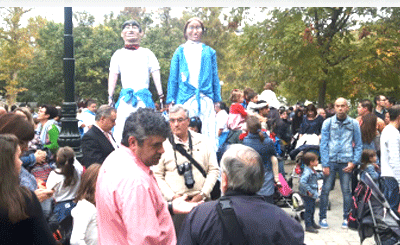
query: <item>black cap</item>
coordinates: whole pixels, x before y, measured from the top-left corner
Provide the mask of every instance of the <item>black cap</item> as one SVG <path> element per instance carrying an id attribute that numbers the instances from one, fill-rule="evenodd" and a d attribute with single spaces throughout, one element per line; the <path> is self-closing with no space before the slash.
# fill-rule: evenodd
<path id="1" fill-rule="evenodd" d="M 140 24 L 135 20 L 127 20 L 129 21 L 125 21 L 122 25 L 122 30 L 128 25 L 136 26 L 138 27 L 140 32 L 142 32 L 142 30 Z"/>

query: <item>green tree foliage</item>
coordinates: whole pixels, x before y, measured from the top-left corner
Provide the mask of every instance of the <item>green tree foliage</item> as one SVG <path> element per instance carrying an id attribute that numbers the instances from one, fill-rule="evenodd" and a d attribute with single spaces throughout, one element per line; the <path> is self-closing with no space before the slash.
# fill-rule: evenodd
<path id="1" fill-rule="evenodd" d="M 361 96 L 366 97 L 369 95 L 383 94 L 399 98 L 398 92 L 400 88 L 400 63 L 399 59 L 400 55 L 400 27 L 400 8 L 383 8 L 378 11 L 375 11 L 373 16 L 378 16 L 377 21 L 366 21 L 357 33 L 358 44 L 360 47 L 359 57 L 355 62 L 356 69 L 352 70 L 357 72 L 355 79 L 351 81 L 354 88 L 353 92 Z"/>
<path id="2" fill-rule="evenodd" d="M 75 76 L 75 91 L 77 100 L 93 98 L 98 100 L 101 103 L 106 103 L 107 99 L 108 73 L 108 68 L 110 59 L 113 52 L 120 47 L 120 35 L 113 28 L 113 22 L 109 21 L 104 25 L 93 26 L 94 20 L 93 16 L 85 12 L 74 14 L 75 26 L 73 30 L 74 40 Z M 38 48 L 35 54 L 35 58 L 31 64 L 24 73 L 24 83 L 28 90 L 21 99 L 24 101 L 32 100 L 42 103 L 60 104 L 64 97 L 63 67 L 64 47 L 64 34 L 63 25 L 52 22 L 48 22 L 46 26 L 40 30 L 37 42 Z"/>
<path id="3" fill-rule="evenodd" d="M 38 34 L 34 56 L 29 65 L 21 74 L 24 87 L 28 89 L 19 98 L 20 101 L 34 101 L 40 104 L 48 103 L 53 104 L 60 104 L 64 97 L 63 68 L 64 45 L 63 38 L 63 25 L 52 21 L 49 21 L 44 27 L 39 30 Z"/>
<path id="4" fill-rule="evenodd" d="M 275 9 L 270 13 L 270 17 L 255 26 L 249 26 L 245 28 L 244 33 L 240 38 L 241 46 L 235 47 L 240 55 L 250 57 L 253 65 L 252 80 L 265 82 L 270 81 L 277 81 L 279 85 L 279 92 L 291 101 L 308 99 L 314 101 L 318 100 L 320 105 L 324 104 L 326 96 L 334 98 L 343 92 L 338 85 L 342 83 L 344 74 L 347 68 L 345 64 L 353 51 L 351 42 L 353 38 L 348 31 L 350 24 L 350 16 L 354 14 L 354 10 L 350 8 L 293 8 L 283 10 Z"/>
<path id="5" fill-rule="evenodd" d="M 1 9 L 1 15 L 5 24 L 5 28 L 0 28 L 0 71 L 0 82 L 2 86 L 3 94 L 6 95 L 7 103 L 11 105 L 15 103 L 17 94 L 27 89 L 21 86 L 21 81 L 19 74 L 21 70 L 25 69 L 32 57 L 33 51 L 31 44 L 31 35 L 27 27 L 22 28 L 20 25 L 21 17 L 26 13 L 30 11 L 29 9 L 24 9 L 20 7 L 9 8 Z"/>
<path id="6" fill-rule="evenodd" d="M 75 80 L 76 88 L 76 94 L 79 99 L 83 99 L 96 98 L 101 103 L 107 103 L 108 71 L 110 59 L 114 51 L 121 47 L 118 41 L 120 39 L 120 35 L 113 30 L 110 26 L 104 25 L 93 26 L 94 20 L 93 16 L 86 13 L 77 13 L 75 16 L 79 19 L 78 24 L 74 29 L 74 39 L 76 66 L 76 76 Z"/>
<path id="7" fill-rule="evenodd" d="M 231 89 L 250 87 L 260 94 L 266 81 L 275 81 L 279 84 L 277 94 L 286 97 L 289 103 L 304 100 L 318 101 L 320 107 L 340 96 L 354 99 L 369 97 L 378 93 L 396 96 L 399 89 L 399 40 L 400 8 L 301 8 L 277 9 L 261 12 L 265 19 L 258 23 L 249 24 L 244 21 L 250 19 L 249 8 L 234 8 L 228 9 L 204 7 L 201 8 L 187 8 L 180 19 L 171 17 L 171 8 L 161 8 L 151 13 L 146 12 L 144 8 L 122 8 L 120 13 L 105 15 L 102 24 L 94 25 L 94 17 L 85 12 L 74 14 L 74 51 L 76 63 L 75 82 L 77 100 L 92 98 L 96 99 L 101 103 L 106 103 L 109 64 L 112 54 L 124 45 L 121 36 L 121 24 L 126 20 L 135 19 L 141 22 L 145 35 L 140 46 L 151 49 L 159 60 L 163 91 L 166 92 L 169 74 L 170 61 L 177 47 L 185 42 L 183 28 L 186 21 L 193 16 L 198 16 L 203 20 L 207 30 L 202 41 L 217 51 L 219 78 L 225 83 L 222 87 L 223 100 L 227 100 Z M 63 65 L 64 48 L 63 25 L 39 18 L 31 19 L 27 28 L 18 27 L 19 19 L 5 16 L 3 11 L 4 22 L 12 23 L 5 29 L 0 29 L 0 88 L 5 94 L 6 81 L 17 81 L 16 89 L 27 88 L 19 97 L 19 101 L 36 101 L 40 103 L 60 104 L 64 98 Z M 21 34 L 21 38 L 11 39 L 11 30 Z M 150 90 L 156 95 L 155 86 L 151 83 Z M 21 8 L 8 8 L 7 11 L 19 10 Z M 118 82 L 116 93 L 122 88 Z M 357 21 L 364 15 L 364 22 Z M 18 79 L 11 79 L 16 73 Z M 238 34 L 238 28 L 244 30 Z"/>
<path id="8" fill-rule="evenodd" d="M 166 95 L 169 75 L 170 62 L 177 47 L 185 41 L 183 34 L 183 27 L 185 23 L 182 19 L 172 18 L 170 14 L 171 8 L 167 7 L 159 10 L 158 14 L 161 21 L 162 22 L 154 27 L 148 28 L 142 41 L 142 46 L 150 49 L 155 55 L 159 61 L 160 67 L 161 80 L 164 94 Z M 158 100 L 157 92 L 155 87 L 153 83 L 150 86 L 150 91 L 152 92 L 154 101 Z"/>

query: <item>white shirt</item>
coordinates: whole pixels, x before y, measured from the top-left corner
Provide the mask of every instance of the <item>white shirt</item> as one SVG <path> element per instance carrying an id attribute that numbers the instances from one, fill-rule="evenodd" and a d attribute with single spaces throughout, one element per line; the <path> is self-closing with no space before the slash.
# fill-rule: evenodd
<path id="1" fill-rule="evenodd" d="M 98 243 L 97 217 L 97 213 L 96 208 L 93 204 L 88 201 L 84 199 L 79 201 L 78 201 L 77 205 L 72 209 L 71 214 L 73 218 L 73 228 L 70 240 L 71 245 L 97 245 Z"/>
<path id="2" fill-rule="evenodd" d="M 79 120 L 81 120 L 84 125 L 85 123 L 84 132 L 85 133 L 89 130 L 89 126 L 94 124 L 95 122 L 95 115 L 93 115 L 86 107 L 82 112 L 77 118 Z"/>
<path id="3" fill-rule="evenodd" d="M 262 100 L 266 101 L 270 107 L 273 107 L 277 109 L 280 107 L 280 103 L 277 98 L 275 92 L 274 92 L 271 90 L 264 90 L 258 97 L 259 102 L 261 100 Z"/>
<path id="4" fill-rule="evenodd" d="M 54 197 L 56 202 L 59 202 L 71 200 L 75 199 L 77 191 L 79 187 L 81 181 L 81 177 L 83 170 L 83 168 L 81 164 L 75 159 L 73 166 L 74 166 L 77 174 L 77 180 L 75 184 L 67 187 L 63 186 L 65 178 L 63 174 L 58 174 L 54 171 L 61 172 L 61 169 L 58 169 L 51 171 L 47 180 L 46 185 L 47 189 L 51 190 L 54 189 Z"/>
<path id="5" fill-rule="evenodd" d="M 132 88 L 136 92 L 144 88 L 149 89 L 149 74 L 155 71 L 160 69 L 159 63 L 156 57 L 152 51 L 146 48 L 139 47 L 139 49 L 135 50 L 130 50 L 123 48 L 116 51 L 111 58 L 110 65 L 109 69 L 111 73 L 117 74 L 121 74 L 121 82 L 124 89 L 128 88 Z"/>
<path id="6" fill-rule="evenodd" d="M 383 130 L 381 134 L 380 142 L 381 150 L 381 176 L 392 177 L 396 178 L 400 184 L 400 134 L 398 130 L 393 126 L 389 124 Z"/>
<path id="7" fill-rule="evenodd" d="M 222 133 L 223 132 L 225 132 L 229 131 L 227 127 L 228 115 L 228 113 L 224 110 L 220 110 L 216 115 L 216 119 L 217 131 L 220 131 L 218 130 L 223 129 Z"/>
<path id="8" fill-rule="evenodd" d="M 189 83 L 195 87 L 196 88 L 198 88 L 198 80 L 200 72 L 201 64 L 202 43 L 198 42 L 194 42 L 189 40 L 183 45 L 184 49 L 184 53 L 186 61 L 187 61 L 190 79 L 189 77 Z"/>

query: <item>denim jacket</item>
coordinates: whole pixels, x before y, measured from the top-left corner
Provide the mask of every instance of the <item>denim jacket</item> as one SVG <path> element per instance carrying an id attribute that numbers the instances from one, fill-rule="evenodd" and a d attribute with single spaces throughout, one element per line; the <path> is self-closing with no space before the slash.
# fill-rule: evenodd
<path id="1" fill-rule="evenodd" d="M 379 181 L 379 176 L 380 176 L 378 172 L 375 171 L 375 167 L 371 164 L 369 164 L 365 169 L 365 170 L 361 172 L 361 179 L 366 178 L 363 176 L 367 173 L 369 174 L 372 179 L 375 183 L 379 184 L 378 179 Z"/>
<path id="2" fill-rule="evenodd" d="M 324 121 L 321 132 L 321 140 L 320 147 L 321 163 L 323 167 L 331 167 L 331 164 L 338 163 L 346 163 L 351 162 L 357 165 L 361 162 L 360 161 L 362 150 L 362 144 L 361 133 L 360 129 L 359 124 L 356 120 L 348 116 L 343 122 L 339 121 L 336 116 L 332 116 L 332 117 Z"/>
<path id="3" fill-rule="evenodd" d="M 272 166 L 271 157 L 273 156 L 277 156 L 277 155 L 272 138 L 271 140 L 265 132 L 264 135 L 265 138 L 263 143 L 260 142 L 260 139 L 258 134 L 254 134 L 250 133 L 243 139 L 243 144 L 252 148 L 256 150 L 260 155 L 263 161 L 264 165 L 264 171 L 272 171 Z"/>
<path id="4" fill-rule="evenodd" d="M 312 194 L 311 198 L 317 199 L 318 197 L 318 185 L 317 180 L 323 178 L 323 173 L 321 172 L 316 172 L 306 165 L 300 179 L 299 190 L 299 194 L 305 196 L 309 196 L 307 192 L 309 192 Z"/>

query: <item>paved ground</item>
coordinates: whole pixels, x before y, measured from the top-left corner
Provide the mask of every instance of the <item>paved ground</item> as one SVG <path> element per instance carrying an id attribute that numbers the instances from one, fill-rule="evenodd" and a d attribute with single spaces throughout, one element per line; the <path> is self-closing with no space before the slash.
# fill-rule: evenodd
<path id="1" fill-rule="evenodd" d="M 308 245 L 360 245 L 360 239 L 357 231 L 355 231 L 348 229 L 341 229 L 343 210 L 342 212 L 343 205 L 343 201 L 341 193 L 339 180 L 337 178 L 335 186 L 335 189 L 330 192 L 329 199 L 331 203 L 331 210 L 328 210 L 327 216 L 327 220 L 329 225 L 329 229 L 320 229 L 318 234 L 315 234 L 307 232 L 305 234 L 305 243 Z M 289 177 L 294 165 L 289 164 L 285 166 L 285 170 L 287 174 L 287 178 Z M 374 239 L 372 238 L 368 238 L 361 244 L 366 245 L 371 245 L 375 244 Z M 315 221 L 319 223 L 319 209 L 317 206 L 315 216 Z M 289 214 L 294 215 L 293 211 L 289 208 L 284 208 Z M 297 191 L 296 186 L 298 180 L 294 179 L 294 191 Z M 304 221 L 301 222 L 304 228 Z"/>

